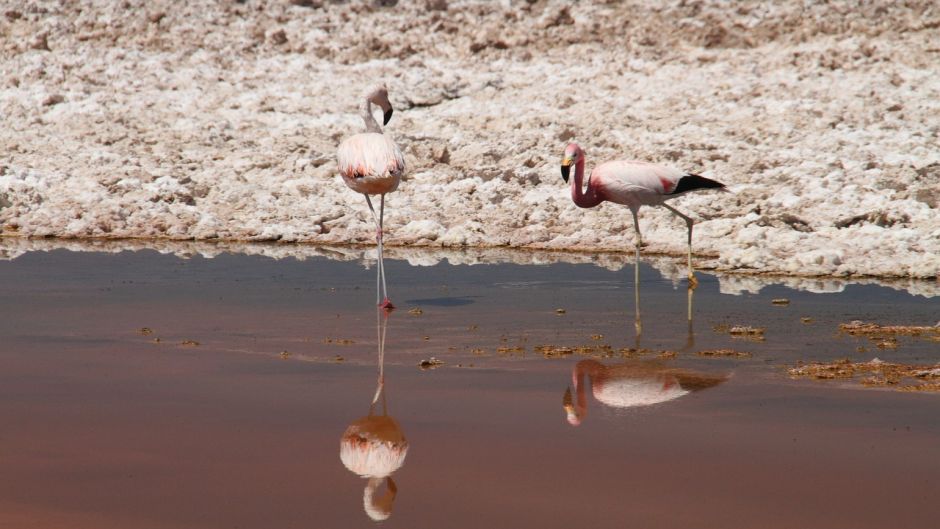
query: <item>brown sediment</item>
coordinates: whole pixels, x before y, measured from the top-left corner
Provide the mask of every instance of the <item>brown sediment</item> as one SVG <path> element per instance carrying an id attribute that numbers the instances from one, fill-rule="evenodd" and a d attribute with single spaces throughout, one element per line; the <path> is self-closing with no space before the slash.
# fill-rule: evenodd
<path id="1" fill-rule="evenodd" d="M 851 380 L 863 375 L 869 375 L 859 380 L 862 385 L 870 387 L 891 387 L 900 391 L 940 391 L 940 363 L 933 365 L 921 365 L 885 362 L 876 358 L 868 362 L 854 362 L 845 358 L 836 361 L 821 363 L 800 364 L 788 370 L 789 375 L 794 378 L 810 378 L 818 380 L 831 380 L 836 379 Z M 927 382 L 901 385 L 902 382 L 914 382 L 919 379 Z"/>
<path id="2" fill-rule="evenodd" d="M 569 356 L 574 353 L 574 349 L 570 347 L 563 347 L 548 345 L 539 345 L 535 347 L 535 352 L 540 353 L 547 358 L 551 358 Z"/>
<path id="3" fill-rule="evenodd" d="M 732 326 L 727 332 L 732 335 L 737 336 L 762 336 L 766 329 L 764 328 L 748 326 Z"/>
<path id="4" fill-rule="evenodd" d="M 441 366 L 445 363 L 444 362 L 434 357 L 430 357 L 429 359 L 426 359 L 419 362 L 418 367 L 424 370 L 434 369 Z"/>
<path id="5" fill-rule="evenodd" d="M 851 321 L 853 322 L 840 324 L 838 329 L 842 332 L 855 336 L 863 336 L 879 338 L 886 336 L 897 336 L 899 335 L 920 337 L 925 335 L 930 338 L 940 338 L 940 326 L 922 326 L 894 325 L 884 326 L 873 323 L 858 321 Z"/>
<path id="6" fill-rule="evenodd" d="M 526 351 L 525 347 L 517 346 L 504 346 L 496 348 L 496 352 L 499 354 L 504 355 L 524 355 Z"/>
<path id="7" fill-rule="evenodd" d="M 350 345 L 357 343 L 351 339 L 343 339 L 325 338 L 323 341 L 324 344 L 345 345 Z"/>
<path id="8" fill-rule="evenodd" d="M 743 351 L 739 351 L 732 349 L 716 349 L 714 350 L 703 350 L 696 353 L 698 356 L 715 358 L 721 357 L 730 358 L 748 358 L 752 356 L 752 353 Z"/>

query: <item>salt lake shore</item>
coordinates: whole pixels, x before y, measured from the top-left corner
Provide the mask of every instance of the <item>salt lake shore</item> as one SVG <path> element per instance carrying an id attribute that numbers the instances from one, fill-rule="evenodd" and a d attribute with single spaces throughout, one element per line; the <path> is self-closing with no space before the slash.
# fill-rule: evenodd
<path id="1" fill-rule="evenodd" d="M 50 2 L 11 0 L 0 11 L 0 237 L 140 238 L 338 243 L 370 243 L 375 231 L 364 200 L 347 189 L 335 171 L 334 150 L 343 137 L 363 129 L 355 110 L 366 88 L 386 81 L 396 113 L 386 130 L 404 150 L 409 170 L 398 191 L 388 198 L 386 241 L 389 246 L 510 247 L 552 250 L 633 251 L 633 223 L 626 208 L 608 204 L 593 210 L 577 209 L 558 173 L 564 144 L 576 140 L 586 151 L 589 167 L 608 158 L 632 158 L 666 163 L 725 182 L 733 193 L 703 193 L 678 199 L 673 205 L 695 217 L 695 248 L 702 265 L 722 271 L 812 275 L 935 278 L 940 268 L 940 10 L 934 1 L 882 2 L 564 1 L 280 1 L 214 2 L 128 1 Z M 664 209 L 644 208 L 639 215 L 648 253 L 683 254 L 686 226 Z"/>

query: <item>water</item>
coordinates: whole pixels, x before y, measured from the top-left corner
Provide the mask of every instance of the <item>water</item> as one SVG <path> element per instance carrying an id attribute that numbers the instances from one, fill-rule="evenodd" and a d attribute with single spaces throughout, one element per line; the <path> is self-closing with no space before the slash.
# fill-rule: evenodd
<path id="1" fill-rule="evenodd" d="M 897 349 L 880 349 L 870 339 L 839 334 L 838 324 L 853 319 L 932 326 L 938 318 L 937 301 L 874 285 L 849 285 L 841 293 L 817 294 L 770 285 L 757 294 L 721 295 L 717 277 L 701 273 L 689 324 L 687 292 L 645 265 L 641 270 L 642 336 L 635 335 L 632 268 L 612 271 L 587 264 L 503 264 L 414 266 L 394 260 L 387 263 L 390 294 L 399 307 L 387 320 L 383 393 L 372 407 L 378 377 L 374 275 L 356 262 L 316 258 L 299 261 L 233 255 L 185 260 L 149 251 L 104 254 L 57 251 L 27 254 L 0 267 L 0 527 L 367 527 L 375 516 L 387 527 L 796 527 L 871 527 L 928 525 L 936 517 L 940 397 L 866 388 L 853 381 L 790 380 L 785 370 L 797 362 L 842 358 L 936 364 L 940 341 L 900 336 Z M 407 454 L 392 474 L 394 499 L 385 476 L 376 477 L 367 509 L 363 498 L 371 480 L 352 473 L 340 460 L 340 440 L 349 425 L 370 414 L 382 416 L 382 399 L 407 443 Z M 609 345 L 615 356 L 570 354 L 546 359 L 535 347 L 595 347 Z M 740 324 L 765 327 L 764 342 L 736 339 L 715 327 Z M 752 354 L 744 358 L 705 358 L 695 353 L 724 347 Z M 416 364 L 433 356 L 445 363 L 435 370 L 420 370 Z M 627 397 L 663 402 L 625 408 Z M 621 408 L 603 401 L 621 395 Z M 770 304 L 785 296 L 787 306 Z"/>

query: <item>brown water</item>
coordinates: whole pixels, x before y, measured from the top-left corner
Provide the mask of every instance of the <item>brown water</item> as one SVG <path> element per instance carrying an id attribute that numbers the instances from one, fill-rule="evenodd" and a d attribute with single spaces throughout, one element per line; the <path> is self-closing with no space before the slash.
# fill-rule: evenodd
<path id="1" fill-rule="evenodd" d="M 238 256 L 185 260 L 144 252 L 110 255 L 51 252 L 0 263 L 0 527 L 209 527 L 368 527 L 371 513 L 389 527 L 930 527 L 936 520 L 940 495 L 940 395 L 862 389 L 857 383 L 790 381 L 783 368 L 797 361 L 848 357 L 936 364 L 939 342 L 902 337 L 896 350 L 878 350 L 869 340 L 838 335 L 838 323 L 854 319 L 932 325 L 938 317 L 937 302 L 873 286 L 851 287 L 841 294 L 819 295 L 773 287 L 757 295 L 719 295 L 714 277 L 703 275 L 695 297 L 691 330 L 686 318 L 687 293 L 642 270 L 643 333 L 637 345 L 634 328 L 632 271 L 611 272 L 586 265 L 504 265 L 412 267 L 397 261 L 388 265 L 391 296 L 401 307 L 387 319 L 384 404 L 407 443 L 405 460 L 392 463 L 393 499 L 384 474 L 371 480 L 376 487 L 366 510 L 363 495 L 371 481 L 350 471 L 340 459 L 340 441 L 350 424 L 370 414 L 382 416 L 382 397 L 376 403 L 376 322 L 372 273 L 357 265 L 320 259 L 297 262 Z M 542 357 L 535 346 L 598 346 L 653 349 L 632 358 Z M 742 341 L 712 330 L 723 323 L 766 326 L 765 342 Z M 750 359 L 706 359 L 694 352 L 715 347 L 752 352 Z M 434 355 L 446 364 L 424 372 L 415 364 Z M 787 307 L 769 304 L 779 296 L 791 299 Z M 677 352 L 673 358 L 658 358 L 661 348 Z"/>

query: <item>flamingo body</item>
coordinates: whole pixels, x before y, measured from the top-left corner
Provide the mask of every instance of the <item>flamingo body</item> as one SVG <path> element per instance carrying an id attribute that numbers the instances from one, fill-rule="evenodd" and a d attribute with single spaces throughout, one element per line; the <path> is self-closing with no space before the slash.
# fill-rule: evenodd
<path id="1" fill-rule="evenodd" d="M 671 194 L 685 173 L 674 168 L 638 161 L 610 161 L 597 166 L 592 172 L 588 181 L 588 187 L 595 186 L 601 197 L 605 200 L 638 209 L 642 205 L 656 206 L 675 196 Z"/>
<path id="2" fill-rule="evenodd" d="M 405 169 L 405 164 L 403 154 L 392 139 L 385 135 L 372 113 L 372 104 L 378 105 L 383 111 L 383 125 L 387 124 L 393 113 L 393 109 L 389 101 L 387 88 L 381 84 L 365 96 L 360 107 L 360 112 L 366 127 L 366 131 L 349 137 L 340 144 L 337 151 L 337 165 L 344 182 L 351 190 L 363 194 L 376 224 L 376 238 L 378 250 L 377 299 L 379 305 L 390 310 L 395 307 L 388 298 L 384 270 L 383 247 L 384 203 L 386 194 L 397 189 Z M 369 195 L 380 195 L 380 210 L 377 216 Z"/>
<path id="3" fill-rule="evenodd" d="M 714 375 L 691 372 L 668 367 L 654 361 L 632 362 L 616 365 L 606 365 L 594 360 L 582 360 L 575 365 L 572 375 L 575 397 L 569 386 L 563 400 L 568 422 L 576 426 L 581 423 L 587 412 L 587 401 L 585 389 L 586 377 L 591 386 L 591 392 L 597 401 L 607 406 L 622 409 L 654 405 L 671 401 L 696 391 L 716 386 L 727 380 L 727 375 Z"/>
<path id="4" fill-rule="evenodd" d="M 596 378 L 591 390 L 597 401 L 609 406 L 617 408 L 627 408 L 651 405 L 669 401 L 688 394 L 688 390 L 683 389 L 675 377 L 668 374 L 660 374 L 649 378 L 611 377 Z"/>
<path id="5" fill-rule="evenodd" d="M 337 150 L 337 160 L 340 173 L 346 185 L 355 192 L 372 195 L 380 195 L 395 191 L 398 187 L 405 168 L 404 156 L 395 143 L 382 133 L 366 132 L 351 136 L 342 142 Z"/>
<path id="6" fill-rule="evenodd" d="M 664 202 L 669 199 L 691 191 L 706 189 L 724 190 L 725 185 L 717 181 L 670 167 L 639 161 L 612 161 L 601 164 L 594 169 L 589 177 L 585 189 L 583 184 L 585 159 L 583 151 L 577 144 L 571 143 L 565 149 L 561 170 L 563 179 L 568 182 L 571 165 L 575 165 L 575 174 L 571 184 L 572 201 L 578 206 L 584 208 L 594 207 L 605 201 L 612 202 L 628 206 L 633 216 L 636 239 L 636 256 L 638 261 L 642 238 L 639 226 L 638 211 L 641 205 L 663 206 L 685 221 L 688 229 L 688 261 L 690 288 L 694 288 L 697 283 L 692 268 L 691 249 L 693 220 Z"/>

